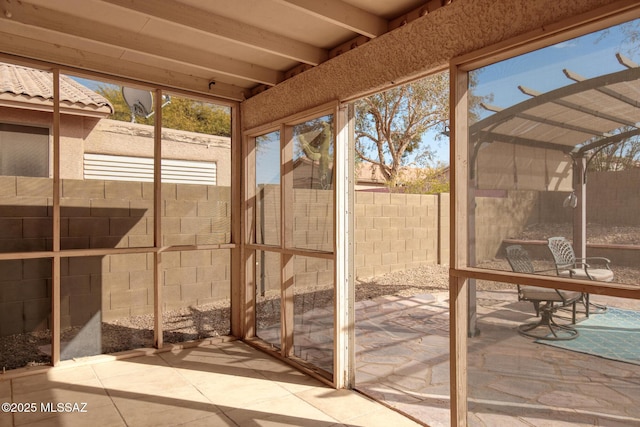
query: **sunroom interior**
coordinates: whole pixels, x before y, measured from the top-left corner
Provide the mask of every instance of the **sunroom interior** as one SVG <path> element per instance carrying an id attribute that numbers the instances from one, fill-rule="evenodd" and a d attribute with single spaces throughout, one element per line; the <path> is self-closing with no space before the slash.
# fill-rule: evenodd
<path id="1" fill-rule="evenodd" d="M 0 303 L 1 381 L 106 354 L 134 357 L 139 353 L 236 339 L 283 361 L 331 387 L 357 389 L 356 228 L 354 102 L 363 97 L 437 73 L 450 74 L 451 206 L 449 216 L 449 270 L 446 386 L 429 388 L 424 410 L 413 413 L 404 405 L 384 402 L 427 426 L 445 419 L 453 426 L 491 422 L 491 414 L 514 416 L 524 407 L 544 420 L 566 420 L 577 409 L 580 422 L 637 420 L 637 359 L 622 366 L 596 363 L 590 376 L 617 380 L 617 388 L 593 380 L 588 391 L 580 380 L 550 380 L 552 370 L 563 363 L 559 356 L 519 337 L 515 328 L 534 312 L 514 314 L 518 284 L 590 293 L 597 304 L 638 310 L 640 277 L 618 275 L 608 284 L 553 274 L 515 274 L 504 261 L 505 244 L 526 244 L 533 257 L 542 261 L 544 241 L 513 239 L 514 229 L 536 223 L 566 222 L 578 256 L 607 256 L 622 267 L 637 268 L 639 243 L 588 244 L 588 221 L 597 218 L 612 224 L 637 225 L 637 168 L 617 175 L 617 185 L 589 170 L 589 159 L 609 145 L 637 137 L 640 122 L 637 54 L 639 6 L 633 0 L 601 0 L 584 2 L 457 0 L 332 1 L 252 0 L 234 2 L 87 0 L 1 2 L 0 49 L 0 213 Z M 560 83 L 543 73 L 558 64 L 535 58 L 535 52 L 559 52 L 580 37 L 598 32 L 571 64 L 588 68 L 567 74 L 572 81 Z M 168 119 L 184 105 L 198 105 L 200 115 L 220 126 L 195 129 Z M 513 356 L 511 377 L 492 370 L 487 358 L 498 353 Z M 117 106 L 102 95 L 121 89 L 132 116 L 116 117 Z M 619 45 L 602 47 L 612 28 L 626 28 Z M 445 405 L 446 417 L 429 417 L 429 399 Z M 498 99 L 503 86 L 537 87 Z M 528 365 L 536 353 L 546 357 L 542 373 Z M 619 397 L 594 403 L 600 386 Z M 503 284 L 498 292 L 481 295 L 483 282 Z M 584 401 L 566 396 L 577 383 L 584 389 Z M 620 68 L 605 72 L 594 66 L 601 62 L 614 63 Z M 528 399 L 531 388 L 539 389 L 535 406 Z"/>

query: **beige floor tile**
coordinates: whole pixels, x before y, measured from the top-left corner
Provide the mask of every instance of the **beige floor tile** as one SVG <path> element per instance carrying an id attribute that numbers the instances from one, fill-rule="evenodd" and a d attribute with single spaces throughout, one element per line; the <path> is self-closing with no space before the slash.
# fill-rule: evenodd
<path id="1" fill-rule="evenodd" d="M 51 412 L 45 412 L 41 411 L 42 405 L 50 405 L 54 406 L 60 403 L 78 404 L 81 408 L 85 403 L 87 411 L 96 409 L 107 406 L 112 406 L 111 400 L 97 379 L 93 379 L 80 384 L 68 384 L 56 382 L 56 386 L 43 389 L 39 391 L 31 391 L 27 393 L 16 393 L 13 398 L 14 402 L 31 403 L 35 403 L 38 410 L 33 413 L 15 413 L 14 417 L 16 425 L 35 422 L 52 416 Z"/>
<path id="2" fill-rule="evenodd" d="M 327 413 L 341 422 L 344 422 L 379 410 L 382 406 L 355 391 L 347 390 L 337 390 L 326 387 L 327 388 L 314 388 L 295 394 L 300 398 Z"/>
<path id="3" fill-rule="evenodd" d="M 186 380 L 172 368 L 166 367 L 162 369 L 144 369 L 128 375 L 111 376 L 107 378 L 101 378 L 101 381 L 105 388 L 115 390 L 128 391 L 143 390 L 147 393 L 155 395 L 165 395 L 171 393 L 171 390 L 180 388 L 191 385 Z"/>
<path id="4" fill-rule="evenodd" d="M 332 426 L 336 424 L 336 420 L 319 409 L 293 395 L 235 408 L 226 410 L 225 414 L 240 426 L 303 426 L 307 427 L 316 426 Z"/>
<path id="5" fill-rule="evenodd" d="M 143 427 L 177 426 L 182 424 L 199 420 L 205 418 L 211 418 L 212 414 L 221 417 L 221 413 L 211 404 L 211 411 L 204 408 L 200 409 L 186 408 L 174 408 L 162 411 L 144 412 L 137 411 L 131 414 L 122 414 L 125 420 L 127 425 L 133 427 L 138 426 Z"/>
<path id="6" fill-rule="evenodd" d="M 413 426 L 400 416 L 354 392 L 341 390 L 336 391 L 301 373 L 288 365 L 242 343 L 236 342 L 217 346 L 194 348 L 165 353 L 160 356 L 145 356 L 119 361 L 97 362 L 92 365 L 51 369 L 47 372 L 0 383 L 0 392 L 8 399 L 12 394 L 14 401 L 28 402 L 77 403 L 87 402 L 87 413 L 66 413 L 0 414 L 0 427 L 17 426 L 180 426 L 290 426 L 334 427 L 339 425 L 362 426 L 378 425 Z"/>
<path id="7" fill-rule="evenodd" d="M 220 360 L 237 362 L 237 359 L 226 353 L 216 346 L 210 346 L 206 347 L 197 347 L 175 350 L 159 354 L 163 359 L 172 364 L 179 363 L 182 361 L 189 362 L 189 361 L 206 362 L 213 360 L 215 361 Z"/>
<path id="8" fill-rule="evenodd" d="M 282 369 L 274 372 L 269 372 L 265 371 L 261 373 L 265 378 L 276 383 L 292 393 L 298 393 L 314 387 L 323 387 L 323 384 L 319 381 L 291 367 L 287 366 L 286 369 Z"/>
<path id="9" fill-rule="evenodd" d="M 200 371 L 197 366 L 182 365 L 182 367 L 174 368 L 175 372 L 187 381 L 197 386 L 204 385 L 216 384 L 220 386 L 226 385 L 241 385 L 245 383 L 251 383 L 265 381 L 265 378 L 257 372 L 245 369 L 238 370 L 234 368 L 225 369 L 221 369 L 217 372 Z"/>
<path id="10" fill-rule="evenodd" d="M 114 397 L 114 404 L 129 426 L 158 426 L 162 425 L 173 426 L 211 416 L 213 414 L 220 414 L 220 410 L 194 389 L 184 390 L 170 397 L 166 396 L 146 396 L 124 397 L 118 396 Z"/>
<path id="11" fill-rule="evenodd" d="M 421 425 L 402 415 L 397 412 L 385 407 L 383 407 L 378 410 L 353 418 L 349 418 L 348 421 L 342 421 L 351 427 L 385 427 L 389 426 L 398 427 L 418 427 Z"/>
<path id="12" fill-rule="evenodd" d="M 94 380 L 97 378 L 91 366 L 78 366 L 76 367 L 52 368 L 46 371 L 46 373 L 27 376 L 13 379 L 12 384 L 14 395 L 24 394 L 33 391 L 40 391 L 44 389 L 58 387 L 62 384 L 79 384 Z"/>
<path id="13" fill-rule="evenodd" d="M 228 378 L 224 383 L 219 383 L 201 384 L 197 385 L 198 390 L 213 403 L 219 406 L 232 407 L 243 407 L 260 402 L 286 397 L 290 392 L 276 384 L 265 380 L 258 381 L 254 380 L 242 379 L 234 381 Z"/>
<path id="14" fill-rule="evenodd" d="M 207 352 L 206 349 L 196 348 L 198 349 L 191 349 L 178 353 L 165 353 L 160 356 L 170 365 L 188 374 L 188 372 L 221 374 L 233 376 L 258 378 L 260 376 L 253 370 L 245 365 L 235 357 L 218 351 L 211 352 Z M 193 379 L 197 381 L 198 377 L 194 376 Z"/>
<path id="15" fill-rule="evenodd" d="M 10 413 L 0 413 L 0 427 L 12 427 L 13 425 L 13 415 Z"/>
<path id="16" fill-rule="evenodd" d="M 118 409 L 124 413 L 137 412 L 135 411 L 145 412 L 163 410 L 163 408 L 178 408 L 182 407 L 205 408 L 208 412 L 212 403 L 195 388 L 190 385 L 184 387 L 171 389 L 169 393 L 149 393 L 143 389 L 123 391 L 119 390 L 109 390 L 110 397 Z"/>
<path id="17" fill-rule="evenodd" d="M 232 426 L 233 424 L 231 420 L 223 413 L 216 413 L 218 414 L 211 415 L 204 418 L 200 418 L 195 420 L 179 424 L 176 426 L 183 427 L 202 427 L 225 426 Z"/>
<path id="18" fill-rule="evenodd" d="M 155 355 L 153 356 L 145 356 L 106 362 L 97 363 L 92 365 L 91 366 L 97 376 L 102 379 L 123 376 L 129 376 L 144 371 L 152 371 L 166 367 L 169 365 L 159 356 Z"/>
<path id="19" fill-rule="evenodd" d="M 100 408 L 88 409 L 86 413 L 65 413 L 49 414 L 50 417 L 43 418 L 27 424 L 16 424 L 16 426 L 21 425 L 27 427 L 50 427 L 54 426 L 75 427 L 81 427 L 94 426 L 99 427 L 123 427 L 127 425 L 118 412 L 113 406 L 104 406 Z"/>
<path id="20" fill-rule="evenodd" d="M 27 393 L 14 393 L 14 401 L 27 402 L 89 402 L 96 406 L 101 406 L 110 403 L 108 396 L 100 382 L 96 379 L 78 384 L 69 384 L 59 383 L 54 387 L 48 388 L 38 391 L 34 391 Z"/>
<path id="21" fill-rule="evenodd" d="M 5 380 L 7 381 L 0 381 L 0 402 L 10 401 L 11 395 L 11 381 Z"/>

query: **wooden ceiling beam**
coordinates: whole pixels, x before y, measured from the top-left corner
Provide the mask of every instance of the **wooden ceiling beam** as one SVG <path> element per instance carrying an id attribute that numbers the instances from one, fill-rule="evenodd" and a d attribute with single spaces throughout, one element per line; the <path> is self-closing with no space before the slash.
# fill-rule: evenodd
<path id="1" fill-rule="evenodd" d="M 374 38 L 380 36 L 388 31 L 388 21 L 378 16 L 356 7 L 339 0 L 325 0 L 321 1 L 313 0 L 274 0 L 278 3 L 289 6 L 327 22 L 348 30 L 370 38 Z"/>
<path id="2" fill-rule="evenodd" d="M 131 30 L 124 30 L 118 27 L 85 20 L 77 19 L 73 15 L 43 6 L 31 7 L 24 2 L 13 5 L 10 19 L 5 15 L 0 15 L 0 20 L 4 20 L 75 37 L 80 45 L 88 40 L 108 46 L 120 48 L 129 51 L 164 59 L 169 59 L 173 62 L 188 64 L 206 70 L 212 74 L 212 78 L 219 74 L 235 77 L 259 84 L 275 85 L 284 79 L 282 73 L 274 70 L 193 48 L 187 48 L 183 45 L 169 42 L 152 37 L 141 35 L 139 31 Z"/>
<path id="3" fill-rule="evenodd" d="M 317 65 L 325 61 L 328 56 L 327 50 L 245 24 L 228 18 L 205 12 L 201 9 L 195 8 L 182 3 L 171 0 L 100 0 L 121 7 L 129 11 L 133 11 L 144 14 L 150 17 L 197 30 L 215 37 L 292 60 L 313 65 Z"/>
<path id="4" fill-rule="evenodd" d="M 13 32 L 0 32 L 0 52 L 22 58 L 28 58 L 38 61 L 45 61 L 65 68 L 91 71 L 112 76 L 116 79 L 119 77 L 157 85 L 167 88 L 173 88 L 211 95 L 235 101 L 241 101 L 247 98 L 247 92 L 242 88 L 230 84 L 220 83 L 209 85 L 210 79 L 185 74 L 168 69 L 154 67 L 120 59 L 116 60 L 112 57 L 87 52 L 38 39 L 17 35 Z"/>

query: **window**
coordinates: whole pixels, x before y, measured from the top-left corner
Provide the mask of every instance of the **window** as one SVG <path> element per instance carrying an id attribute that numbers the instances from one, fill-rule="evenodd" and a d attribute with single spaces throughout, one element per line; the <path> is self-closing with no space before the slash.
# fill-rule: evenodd
<path id="1" fill-rule="evenodd" d="M 49 130 L 48 128 L 0 123 L 0 175 L 7 176 L 49 177 Z"/>

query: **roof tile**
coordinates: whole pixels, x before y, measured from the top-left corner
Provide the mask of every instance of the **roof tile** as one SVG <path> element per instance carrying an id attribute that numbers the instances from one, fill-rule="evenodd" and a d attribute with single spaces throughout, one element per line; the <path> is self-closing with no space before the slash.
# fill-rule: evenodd
<path id="1" fill-rule="evenodd" d="M 16 95 L 28 96 L 33 98 L 38 97 L 47 100 L 53 100 L 52 72 L 20 66 L 12 64 L 0 63 L 0 93 L 12 93 Z M 113 107 L 109 101 L 101 95 L 95 92 L 66 75 L 60 75 L 60 95 L 61 101 L 65 101 L 73 104 L 81 104 L 87 106 L 93 106 L 100 107 L 107 106 L 113 111 Z"/>

